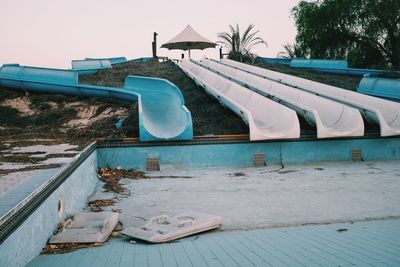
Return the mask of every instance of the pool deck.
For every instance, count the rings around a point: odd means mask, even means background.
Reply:
[[[6,214],[15,207],[43,184],[50,179],[68,163],[74,158],[70,157],[65,157],[59,156],[46,159],[44,157],[53,154],[75,154],[78,152],[70,150],[78,147],[75,145],[63,144],[43,145],[42,146],[38,140],[39,145],[17,146],[19,143],[15,141],[4,141],[4,143],[9,145],[9,148],[5,150],[0,150],[0,155],[24,155],[22,153],[28,153],[29,156],[24,163],[4,162],[0,160],[0,170],[7,170],[12,169],[16,170],[6,175],[0,175],[0,218]],[[19,171],[25,167],[30,167],[47,165],[50,164],[59,164],[59,167],[53,167],[23,171]],[[29,161],[29,157],[39,159],[42,158],[44,160],[33,163]],[[45,140],[48,144],[52,140]]]
[[[8,174],[4,176],[0,176],[0,218],[10,211],[12,209],[19,203],[22,201],[59,171],[63,167],[54,168],[41,170],[37,170],[18,172]]]
[[[26,266],[180,266],[339,266],[400,266],[400,219],[390,220],[366,221],[362,222],[303,226],[296,227],[264,229],[245,231],[218,231],[192,236],[172,243],[160,244],[130,243],[128,238],[122,237],[112,239],[100,247],[78,250],[70,253],[54,255],[40,255]]]

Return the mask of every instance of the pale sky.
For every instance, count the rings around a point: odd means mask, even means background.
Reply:
[[[71,68],[71,59],[82,59],[86,57],[111,57],[124,56],[130,59],[147,56],[151,56],[151,44],[154,31],[158,33],[158,47],[173,38],[189,24],[204,37],[213,41],[218,41],[217,33],[229,30],[227,26],[239,24],[243,30],[250,24],[255,24],[255,28],[260,30],[259,36],[268,43],[268,47],[262,46],[257,47],[252,51],[261,56],[275,57],[282,48],[282,44],[294,42],[296,31],[293,19],[290,15],[290,11],[300,0],[250,0],[246,1],[226,0],[203,0],[197,1],[185,0],[145,1],[123,0],[0,0],[0,64],[11,63],[18,63],[22,65],[59,68]],[[214,58],[218,58],[218,49],[207,49],[203,51],[197,50],[192,52],[192,58],[200,58],[205,55]],[[178,58],[183,51],[179,50],[169,51],[163,48],[158,48],[158,55]]]

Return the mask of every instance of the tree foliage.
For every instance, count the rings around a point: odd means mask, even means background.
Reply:
[[[288,43],[284,44],[286,45],[282,45],[284,49],[284,51],[279,52],[277,55],[278,58],[284,58],[288,59],[295,58],[306,58],[307,56],[305,52],[300,49],[300,47],[295,43],[292,45]]]
[[[297,28],[298,33],[296,37],[296,41],[302,51],[306,51],[314,58],[342,58],[347,57],[350,64],[357,65],[361,67],[374,66],[381,66],[388,62],[395,68],[399,69],[400,65],[400,0],[321,0],[305,1],[303,0],[292,10]]]
[[[262,38],[258,36],[259,30],[253,31],[255,25],[250,24],[241,35],[240,29],[237,23],[236,28],[229,24],[229,32],[218,33],[218,37],[222,40],[218,42],[226,47],[229,51],[228,58],[231,59],[243,62],[250,62],[254,60],[255,55],[251,51],[252,48],[257,45],[262,44],[267,46],[267,44]]]

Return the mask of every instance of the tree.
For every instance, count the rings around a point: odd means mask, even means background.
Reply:
[[[226,47],[229,51],[228,58],[231,59],[243,62],[249,62],[254,61],[255,55],[250,50],[255,46],[261,44],[268,45],[262,38],[257,36],[259,30],[252,32],[254,25],[250,24],[243,33],[241,36],[239,25],[237,24],[235,28],[231,25],[229,25],[230,32],[226,32],[218,33],[218,37],[222,40],[217,43],[220,43]]]
[[[278,58],[284,58],[288,59],[295,58],[306,58],[307,56],[305,52],[301,50],[299,46],[295,43],[292,45],[288,43],[284,44],[286,45],[282,45],[284,49],[284,51],[279,52],[277,55]]]
[[[295,40],[303,51],[308,50],[311,57],[320,58],[343,58],[351,55],[350,60],[357,59],[360,65],[365,58],[364,65],[375,65],[384,64],[386,61],[391,63],[394,68],[400,69],[400,0],[320,0],[306,1],[302,0],[292,11],[295,21],[298,33]]]

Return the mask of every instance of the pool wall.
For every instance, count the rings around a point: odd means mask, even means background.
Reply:
[[[161,167],[166,164],[178,167],[204,167],[227,166],[245,167],[253,166],[253,157],[255,153],[264,153],[266,164],[297,164],[326,161],[340,161],[353,160],[352,156],[353,150],[360,150],[362,155],[362,160],[393,160],[400,159],[400,138],[383,138],[369,139],[364,138],[360,139],[330,140],[296,141],[254,142],[223,144],[210,144],[195,145],[197,144],[161,146],[156,144],[153,146],[140,146],[126,144],[108,145],[106,147],[98,146],[98,161],[99,167],[109,167],[113,168],[120,167],[127,169],[133,168],[145,170],[147,158],[158,158]]]
[[[87,198],[93,193],[95,186],[98,181],[96,176],[97,172],[97,154],[95,149],[95,144],[92,144],[92,151],[86,156],[82,156],[83,152],[78,155],[71,163],[67,165],[57,174],[50,179],[65,179],[40,205],[17,229],[8,236],[0,246],[0,266],[23,266],[39,254],[56,229],[60,219],[58,210],[59,206],[59,200],[61,199],[64,209],[61,217],[65,218],[83,209],[86,205]],[[75,168],[64,177],[59,176],[67,171],[72,168]],[[40,193],[36,192],[37,195],[44,195],[43,191],[40,191]],[[42,187],[37,190],[42,190]]]

